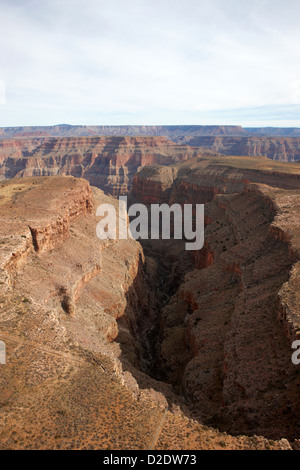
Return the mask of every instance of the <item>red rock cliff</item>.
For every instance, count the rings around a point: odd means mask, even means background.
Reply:
[[[204,147],[219,153],[227,155],[254,156],[264,156],[275,160],[292,162],[300,160],[300,137],[282,137],[242,136],[239,137],[235,136],[200,136],[198,137],[186,137],[179,140],[180,143],[184,143],[193,146],[197,146]]]
[[[295,440],[300,430],[293,416],[299,416],[299,370],[291,361],[293,340],[299,337],[300,301],[299,296],[300,262],[299,214],[300,172],[295,166],[292,173],[288,164],[266,168],[257,160],[236,160],[223,157],[210,162],[200,160],[191,165],[183,163],[167,169],[159,167],[145,168],[135,176],[132,191],[135,199],[148,203],[158,202],[201,203],[205,204],[206,224],[204,249],[194,254],[194,268],[187,264],[179,283],[177,292],[173,293],[161,311],[160,356],[159,363],[166,376],[190,402],[196,414],[207,423],[235,433],[241,432],[262,434],[273,438],[285,435]],[[187,255],[171,240],[160,247],[164,259],[172,252],[174,261],[178,258],[182,264]],[[169,269],[165,276],[171,276],[174,282],[174,269]]]
[[[108,193],[115,195],[126,193],[131,186],[133,175],[142,167],[146,165],[159,164],[167,165],[178,161],[182,161],[208,152],[186,146],[181,146],[169,141],[163,137],[77,137],[75,138],[35,138],[4,140],[0,140],[0,178],[4,179],[16,177],[68,175],[86,178],[91,184],[104,190]]]

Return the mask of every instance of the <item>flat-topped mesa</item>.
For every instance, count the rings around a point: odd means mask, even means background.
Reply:
[[[298,385],[298,369],[292,362],[292,341],[299,339],[300,323],[300,246],[300,166],[252,158],[217,157],[209,160],[203,159],[177,164],[166,169],[158,166],[142,169],[134,178],[132,194],[135,200],[147,204],[156,203],[205,204],[205,244],[203,250],[193,253],[193,266],[188,264],[183,245],[180,251],[174,240],[162,242],[157,257],[173,259],[173,265],[161,273],[167,286],[176,280],[178,287],[161,309],[158,362],[164,378],[185,395],[195,413],[206,423],[230,432],[262,434],[269,437],[288,436],[292,439],[299,435],[300,429],[292,417],[299,414]],[[186,269],[178,279],[179,264],[185,259]],[[152,251],[159,250],[153,241]]]
[[[57,125],[55,126],[33,126],[0,128],[0,138],[43,136],[64,137],[94,136],[164,136],[172,140],[182,136],[201,135],[244,135],[248,133],[240,126],[223,126],[213,125],[209,126],[187,125],[155,126],[131,125],[117,126],[119,125],[111,126]]]
[[[0,183],[1,196],[0,203],[0,217],[7,221],[14,237],[18,232],[20,238],[19,242],[20,250],[13,249],[13,258],[7,262],[7,266],[12,267],[18,258],[18,254],[22,249],[30,231],[32,239],[32,245],[35,251],[40,253],[54,248],[69,236],[70,223],[74,218],[79,217],[91,212],[93,206],[91,190],[87,181],[70,178],[56,178],[52,179],[38,178],[27,178],[21,181],[5,182]],[[8,227],[2,227],[1,232],[2,237],[6,236]],[[62,187],[64,192],[61,198]]]
[[[115,195],[126,193],[131,186],[133,175],[142,167],[146,165],[159,164],[169,165],[178,161],[184,161],[190,158],[211,153],[207,150],[194,149],[186,145],[181,146],[162,137],[103,137],[43,138],[0,140],[0,178],[5,179],[16,177],[67,175],[86,178],[93,186],[101,188],[106,192]]]

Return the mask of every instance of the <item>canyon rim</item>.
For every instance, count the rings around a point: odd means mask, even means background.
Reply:
[[[75,0],[0,0],[1,37],[0,72],[0,446],[3,456],[29,458],[62,464],[61,458],[76,458],[76,465],[122,465],[133,468],[143,465],[202,465],[200,451],[249,450],[300,451],[300,28],[300,2],[296,0],[209,0],[127,0]]]
[[[299,433],[299,367],[292,362],[293,345],[299,338],[299,212],[300,168],[297,163],[274,162],[266,157],[224,156],[198,148],[186,149],[193,157],[176,160],[171,154],[168,163],[140,166],[121,202],[137,209],[168,208],[186,206],[195,210],[198,204],[204,211],[205,236],[201,247],[186,250],[187,237],[178,237],[169,219],[169,237],[104,237],[100,240],[96,235],[100,207],[104,216],[108,207],[124,222],[128,216],[117,196],[113,197],[83,179],[56,169],[56,175],[49,176],[20,174],[12,179],[2,179],[0,184],[1,244],[1,338],[6,350],[6,364],[1,364],[1,449],[142,449],[179,450],[215,449],[297,449]],[[107,188],[103,175],[110,179],[109,172],[102,171],[98,186]],[[156,146],[156,137],[148,137],[144,145],[152,148]],[[3,165],[15,167],[13,158],[3,159]],[[110,168],[110,160],[105,158],[103,164]],[[26,167],[33,168],[30,155]]]

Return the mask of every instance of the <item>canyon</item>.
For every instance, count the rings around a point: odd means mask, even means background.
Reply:
[[[299,449],[299,371],[291,360],[293,340],[299,339],[300,222],[299,217],[300,165],[274,162],[266,158],[221,156],[211,153],[186,153],[171,144],[175,151],[164,166],[166,155],[148,159],[132,177],[132,184],[123,188],[130,202],[154,203],[205,204],[205,244],[202,250],[190,253],[184,249],[185,240],[99,240],[96,236],[96,207],[107,202],[118,208],[118,201],[78,176],[42,176],[42,170],[37,175],[0,181],[0,339],[6,343],[7,364],[0,369],[0,448],[5,449],[251,449]]]
[[[214,154],[211,150],[190,147],[186,145],[179,145],[162,137],[115,137],[87,137],[65,138],[25,138],[0,140],[0,180],[16,177],[70,175],[87,179],[93,185],[112,195],[126,194],[130,188],[134,174],[143,166],[157,163],[166,165],[198,156]]]
[[[218,157],[212,159],[201,159],[168,167],[153,166],[142,170],[135,176],[132,191],[134,199],[146,204],[161,203],[205,203],[206,224],[204,249],[194,253],[192,264],[184,250],[174,242],[152,241],[145,246],[145,251],[158,259],[164,252],[166,301],[160,311],[160,326],[156,342],[159,377],[173,384],[178,393],[183,393],[194,414],[200,421],[231,433],[257,434],[272,438],[287,437],[295,440],[299,434],[297,419],[299,412],[298,396],[300,383],[298,370],[291,362],[292,343],[299,337],[299,273],[299,212],[300,168],[280,164],[272,170],[263,168],[261,160]]]
[[[92,127],[81,126],[55,126],[47,128],[0,128],[0,180],[18,177],[67,175],[86,178],[91,184],[114,196],[127,193],[131,188],[134,175],[144,166],[158,164],[168,165],[198,157],[222,155],[235,156],[257,156],[274,160],[294,163],[300,160],[300,140],[297,129],[266,129],[270,134],[265,135],[263,129],[254,129],[250,131],[239,126],[99,126]]]

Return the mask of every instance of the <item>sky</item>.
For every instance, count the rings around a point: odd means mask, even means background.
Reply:
[[[193,124],[198,125],[221,124],[226,125],[300,127],[300,0],[72,0],[0,0],[0,126],[51,125],[58,124],[115,125],[146,124],[150,125]]]

